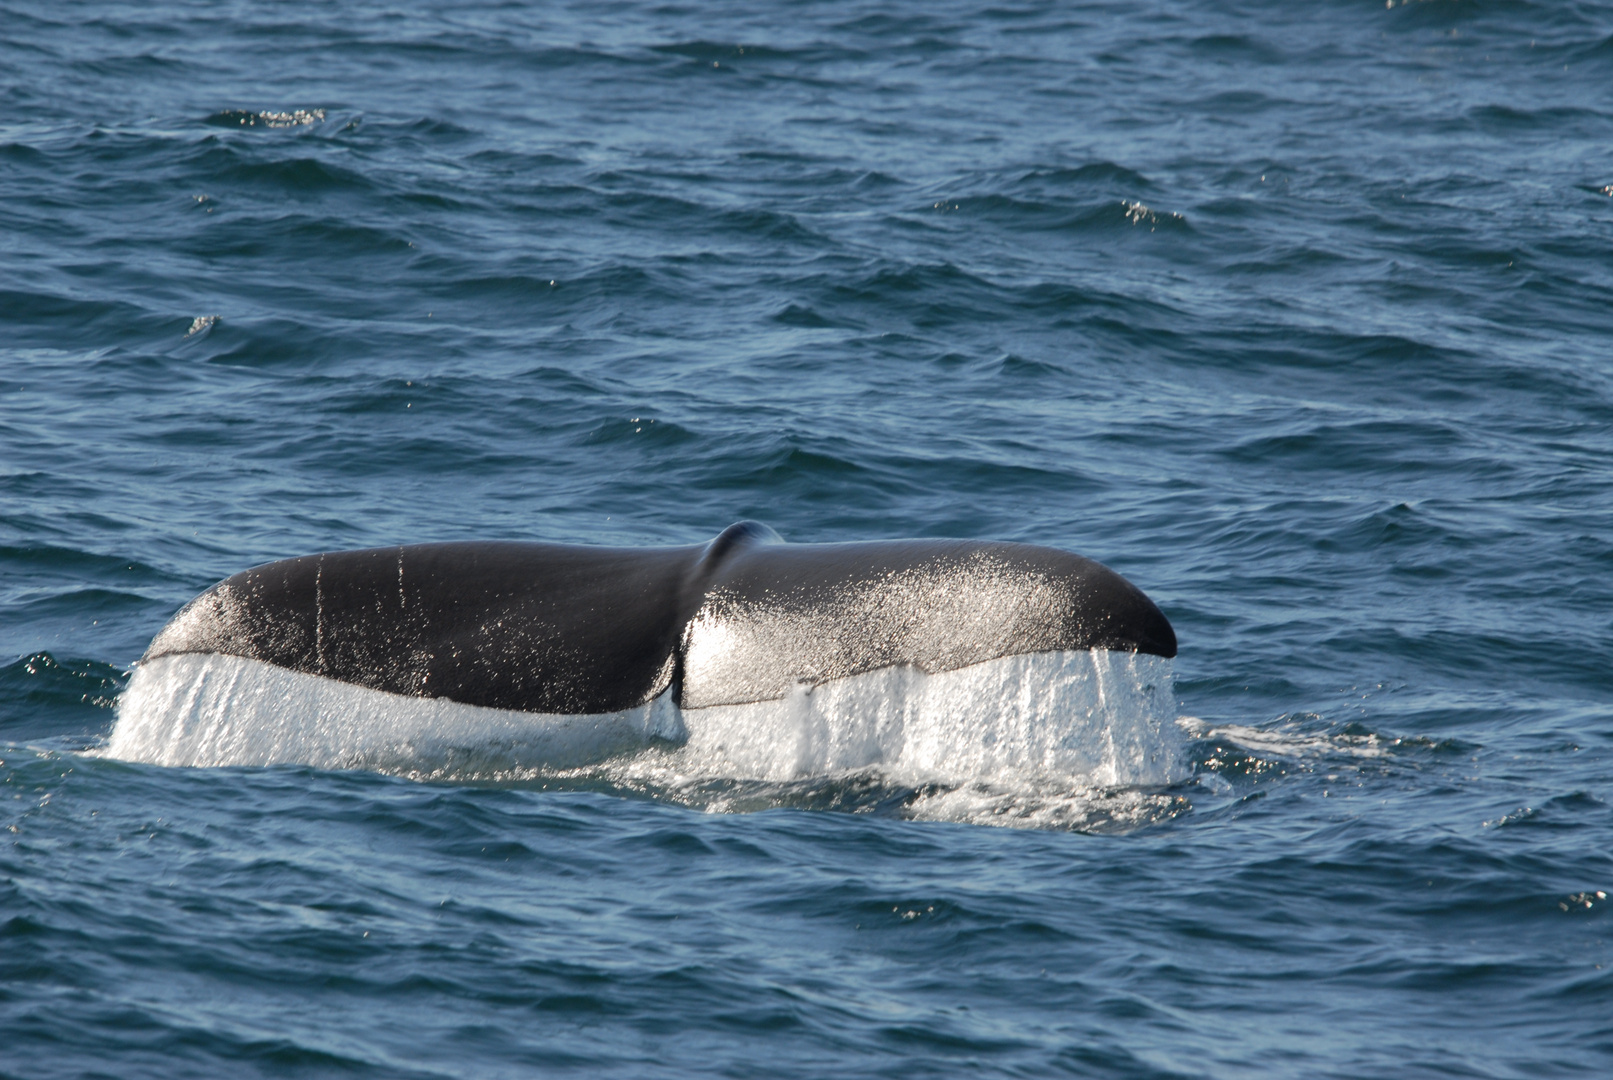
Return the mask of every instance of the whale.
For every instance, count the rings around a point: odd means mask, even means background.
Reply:
[[[190,602],[155,636],[140,663],[178,654],[225,654],[383,692],[521,712],[576,715],[620,712],[670,693],[674,704],[688,709],[780,699],[792,689],[906,664],[932,674],[1019,654],[1101,649],[1174,657],[1178,646],[1170,621],[1140,589],[1098,562],[1059,549],[1012,542],[935,539],[789,544],[765,524],[742,520],[701,546],[626,548],[505,541],[431,543],[318,554],[272,562],[229,576]]]
[[[675,748],[685,767],[713,775],[780,779],[871,766],[920,775],[979,775],[1023,768],[1131,782],[1169,759],[1170,659],[1178,647],[1172,625],[1142,590],[1098,562],[1052,547],[998,541],[935,539],[789,544],[764,524],[741,520],[702,545],[632,548],[510,541],[425,543],[308,555],[258,565],[220,581],[183,606],[156,635],[134,670],[103,753],[124,760],[183,766],[294,764],[451,778],[530,776]]]

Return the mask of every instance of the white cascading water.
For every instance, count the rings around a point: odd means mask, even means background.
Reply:
[[[491,778],[533,768],[571,767],[641,748],[656,738],[678,738],[681,734],[676,708],[665,698],[625,712],[600,715],[562,716],[468,706],[443,699],[405,697],[224,654],[181,654],[161,657],[138,666],[119,703],[118,720],[102,753],[113,758],[176,766],[302,764],[331,769],[363,769],[423,777]]]
[[[899,666],[795,690],[782,700],[681,710],[666,696],[639,708],[605,715],[559,716],[493,709],[389,694],[233,656],[188,654],[162,657],[138,667],[120,703],[117,723],[101,754],[112,758],[180,766],[301,764],[324,768],[372,770],[423,779],[499,781],[526,780],[587,770],[630,784],[673,792],[716,780],[782,783],[871,771],[889,785],[930,786],[909,816],[1043,825],[1078,819],[1097,792],[1162,787],[1184,777],[1183,733],[1176,723],[1170,661],[1154,656],[1096,650],[1013,656],[936,674]]]

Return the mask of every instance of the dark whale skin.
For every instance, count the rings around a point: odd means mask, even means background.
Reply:
[[[185,652],[234,655],[381,691],[502,709],[552,714],[598,714],[641,706],[671,688],[678,705],[693,708],[779,698],[794,687],[902,664],[936,673],[1015,654],[1107,648],[1173,658],[1178,646],[1170,622],[1138,588],[1101,564],[1061,550],[1017,543],[952,540],[902,540],[828,544],[787,544],[763,524],[739,522],[705,545],[635,549],[500,541],[438,543],[326,553],[273,562],[235,574],[188,603],[154,639],[141,662]]]

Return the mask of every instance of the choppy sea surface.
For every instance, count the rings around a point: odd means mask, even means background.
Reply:
[[[796,3],[0,3],[0,1077],[1567,1077],[1613,1073],[1613,75],[1613,4],[1562,0]],[[629,751],[580,768],[160,764],[108,751],[131,666],[175,609],[215,580],[265,560],[339,548],[480,537],[633,545],[698,543],[739,518],[761,519],[795,542],[954,535],[1044,543],[1098,558],[1140,585],[1172,619],[1182,650],[1098,735],[1147,738],[1051,776],[1005,758],[978,774],[883,769],[801,752],[803,712],[776,721],[792,752],[756,766]],[[858,693],[897,708],[918,692],[900,672]]]

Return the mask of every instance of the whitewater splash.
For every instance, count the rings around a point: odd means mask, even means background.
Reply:
[[[101,755],[119,759],[177,766],[302,764],[321,768],[370,770],[418,779],[493,782],[594,779],[721,810],[810,801],[824,781],[908,793],[901,803],[906,816],[1080,826],[1094,811],[1110,819],[1132,802],[1142,818],[1157,817],[1159,797],[1137,791],[1176,783],[1187,775],[1184,735],[1176,723],[1170,660],[1150,655],[1093,650],[1011,656],[937,674],[900,666],[796,689],[782,700],[681,710],[668,694],[638,708],[602,715],[565,716],[501,710],[391,694],[224,654],[165,656],[139,666],[120,702],[117,723]]]

